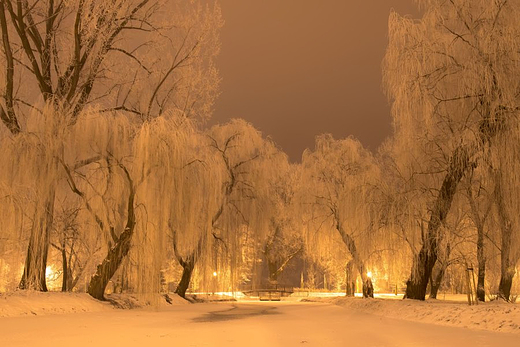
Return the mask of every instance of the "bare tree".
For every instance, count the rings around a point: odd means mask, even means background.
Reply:
[[[62,292],[70,292],[77,286],[94,254],[99,250],[98,234],[94,233],[94,238],[91,237],[90,228],[87,221],[81,216],[82,212],[81,203],[72,199],[68,199],[57,204],[57,211],[55,211],[54,233],[51,236],[51,244],[58,252],[61,258],[62,266],[61,277],[62,275]]]
[[[221,25],[219,10],[206,8],[199,4],[187,5],[179,1],[143,0],[121,0],[100,3],[92,0],[57,1],[3,0],[0,9],[0,22],[2,30],[4,70],[3,104],[0,111],[2,121],[13,134],[21,132],[28,110],[40,107],[43,102],[59,105],[67,112],[72,112],[72,123],[86,105],[95,105],[104,110],[118,110],[135,114],[145,119],[161,114],[164,110],[174,108],[189,117],[208,110],[207,100],[201,101],[200,95],[214,93],[216,76],[211,61],[218,49],[216,29]],[[189,68],[195,68],[190,82],[179,82]],[[151,92],[143,92],[139,88],[148,87]]]

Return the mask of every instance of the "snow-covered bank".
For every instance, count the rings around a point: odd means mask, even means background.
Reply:
[[[41,292],[31,291],[19,291],[8,293],[0,293],[0,317],[8,317],[38,315],[58,314],[88,312],[96,312],[120,308],[124,309],[131,308],[136,308],[146,306],[148,302],[140,302],[135,296],[111,294],[107,296],[108,301],[104,302],[99,301],[84,293]],[[169,294],[168,299],[172,305],[188,304],[188,302],[175,294]],[[156,300],[162,305],[169,305],[162,296]]]
[[[80,312],[94,312],[113,309],[113,306],[107,302],[101,302],[92,298],[88,294],[82,293],[40,292],[32,291],[18,291],[16,292],[0,294],[0,317],[8,317],[32,315],[39,315],[56,314]]]
[[[474,329],[520,334],[520,305],[496,301],[488,302],[470,306],[461,302],[437,300],[418,301],[412,300],[394,300],[377,298],[371,299],[338,297],[340,298],[314,298],[304,299],[304,301],[317,301],[333,303],[351,310],[355,310],[385,317],[419,322]]]

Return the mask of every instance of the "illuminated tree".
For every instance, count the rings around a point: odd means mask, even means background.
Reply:
[[[298,191],[301,187],[300,166],[288,164],[286,154],[280,153],[266,164],[264,175],[268,176],[265,190],[263,190],[264,196],[257,198],[265,200],[265,207],[262,213],[263,217],[266,221],[266,230],[258,235],[261,246],[261,250],[267,262],[269,283],[277,283],[278,277],[284,270],[292,259],[303,252],[302,221],[298,213],[300,209],[298,198]]]
[[[500,298],[509,301],[511,297],[511,291],[513,279],[520,256],[520,220],[516,212],[520,207],[520,194],[519,187],[520,179],[518,175],[520,168],[520,162],[519,158],[520,150],[520,123],[518,122],[508,122],[506,127],[497,137],[493,142],[493,146],[491,147],[489,176],[493,184],[493,193],[494,205],[498,227],[500,240],[500,280],[498,288],[498,294]]]
[[[322,135],[316,139],[316,150],[304,152],[302,164],[304,172],[304,181],[309,182],[306,188],[312,201],[313,219],[316,230],[335,230],[341,237],[351,256],[354,267],[360,274],[363,284],[363,296],[368,297],[373,297],[373,288],[371,279],[368,275],[366,263],[370,251],[372,240],[378,227],[374,225],[370,205],[371,184],[377,180],[378,170],[373,157],[369,151],[363,148],[359,142],[353,139],[335,140],[329,135]]]
[[[429,203],[429,212],[425,240],[413,263],[405,297],[424,300],[427,285],[438,256],[439,229],[446,219],[459,184],[463,177],[472,171],[504,128],[516,123],[519,111],[518,98],[520,69],[517,63],[519,58],[519,3],[510,1],[439,1],[419,1],[424,9],[424,16],[418,21],[391,13],[389,21],[389,44],[383,65],[384,81],[393,103],[393,112],[397,138],[402,142],[402,149],[409,152],[411,158],[420,157],[423,150],[429,148],[428,152],[436,155],[428,158],[433,167],[441,168],[435,176],[439,183],[435,196]]]
[[[219,49],[218,30],[222,24],[218,6],[211,8],[196,2],[149,0],[120,0],[108,2],[89,0],[57,1],[4,0],[0,4],[0,27],[2,34],[1,62],[3,83],[0,87],[2,94],[0,118],[13,137],[22,134],[15,142],[20,146],[12,152],[24,153],[25,132],[36,133],[46,153],[38,156],[47,158],[45,163],[39,162],[41,180],[37,182],[36,210],[29,240],[24,273],[19,287],[25,289],[46,290],[45,279],[46,260],[55,206],[56,188],[63,176],[62,165],[57,160],[61,155],[60,151],[70,144],[61,143],[60,131],[75,124],[83,111],[93,108],[100,113],[121,112],[139,122],[148,121],[166,112],[187,118],[204,118],[209,115],[218,86],[218,76],[213,66],[213,59]],[[70,170],[82,163],[66,163]],[[92,162],[97,158],[86,158],[80,154],[78,158]],[[3,138],[10,137],[4,131]]]
[[[261,134],[249,124],[241,120],[234,120],[226,124],[212,127],[198,143],[192,160],[186,163],[194,163],[185,168],[185,180],[178,190],[187,192],[181,203],[189,205],[177,210],[171,217],[174,250],[179,263],[184,269],[176,293],[184,297],[189,286],[194,268],[199,259],[203,259],[202,268],[209,267],[215,269],[217,259],[230,248],[229,257],[220,257],[229,261],[240,255],[235,245],[240,244],[241,237],[238,232],[244,223],[252,228],[258,223],[255,213],[261,213],[253,207],[257,186],[257,179],[261,165],[267,159],[273,147],[270,142],[262,138]],[[186,228],[195,228],[188,234],[182,230]],[[240,269],[231,268],[232,272]]]

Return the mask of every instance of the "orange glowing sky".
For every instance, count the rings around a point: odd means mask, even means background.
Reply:
[[[231,118],[243,118],[251,122],[266,135],[271,136],[294,161],[300,161],[302,150],[313,146],[315,135],[327,132],[338,138],[352,135],[373,150],[391,133],[390,107],[381,87],[381,63],[387,43],[387,21],[391,7],[401,14],[419,15],[413,0],[372,0],[368,1],[332,0],[220,0],[225,25],[221,34],[222,48],[218,63],[222,79],[221,92],[211,123],[223,122]]]

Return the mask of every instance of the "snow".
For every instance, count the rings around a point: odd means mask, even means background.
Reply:
[[[284,299],[280,302],[261,302],[254,300],[240,300],[236,302],[218,302],[191,304],[171,294],[174,305],[145,306],[135,309],[115,309],[113,305],[96,301],[83,294],[19,292],[0,296],[0,346],[129,346],[157,346],[161,345],[202,346],[348,346],[352,345],[375,346],[519,346],[520,334],[518,330],[507,333],[505,327],[497,332],[460,328],[464,324],[454,323],[452,317],[477,317],[480,313],[482,320],[506,319],[518,322],[518,305],[491,303],[474,307],[455,302],[422,302],[378,299],[324,298],[327,302],[302,302],[295,298]],[[130,301],[127,296],[114,296],[110,299],[121,303]],[[458,327],[442,326],[434,316]],[[409,321],[418,319],[425,323]],[[492,323],[482,324],[490,328]]]
[[[113,294],[107,295],[107,301],[104,302],[94,299],[89,295],[85,293],[40,292],[36,291],[15,291],[17,292],[0,293],[0,317],[35,316],[54,314],[79,313],[82,312],[98,312],[114,310],[115,308],[124,309],[138,308],[148,306],[149,302],[141,300],[134,296]],[[190,303],[175,294],[169,294],[168,296],[173,305],[186,305]],[[167,305],[166,300],[162,297],[153,297],[154,305],[161,307]]]
[[[84,293],[39,292],[35,291],[19,291],[15,292],[0,293],[0,317],[8,317],[34,315],[41,315],[70,313],[81,312],[96,312],[109,310],[113,308],[109,303],[96,300]]]
[[[406,300],[401,300],[402,296],[385,295],[379,298],[371,299],[338,297],[334,298],[314,298],[302,299],[306,301],[314,301],[329,302],[351,310],[368,313],[389,318],[449,326],[518,334],[520,340],[520,305],[497,300],[470,306],[461,295],[453,295],[443,300],[428,300],[424,301]],[[400,300],[390,300],[397,298]]]

